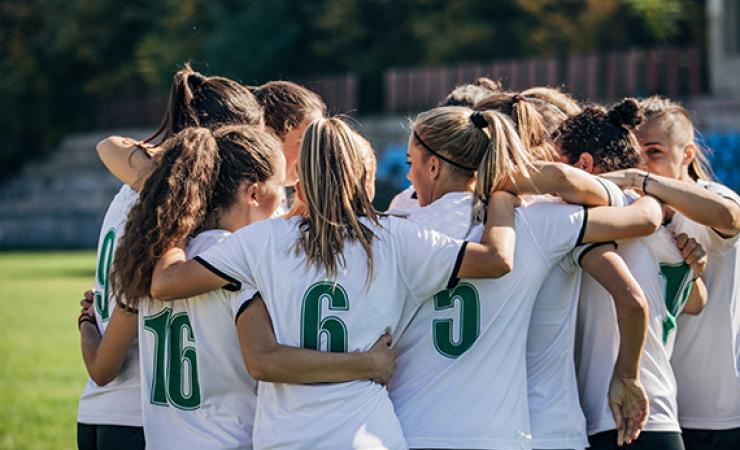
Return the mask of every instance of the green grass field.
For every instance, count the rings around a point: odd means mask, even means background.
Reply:
[[[0,253],[0,380],[0,449],[76,449],[76,424],[77,402],[87,378],[79,350],[79,338],[76,322],[81,294],[92,286],[94,275],[94,251],[48,252]]]

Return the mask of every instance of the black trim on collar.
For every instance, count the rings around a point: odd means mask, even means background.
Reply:
[[[222,288],[228,291],[235,292],[241,290],[241,282],[238,280],[224,273],[209,263],[199,256],[197,256],[193,259],[202,265],[207,269],[216,275],[228,282],[226,285],[222,286]]]

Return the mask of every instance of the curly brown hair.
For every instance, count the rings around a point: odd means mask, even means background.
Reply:
[[[157,154],[158,166],[145,183],[138,200],[130,211],[123,235],[115,253],[110,277],[113,291],[118,298],[125,298],[127,306],[136,308],[141,300],[149,296],[152,274],[156,263],[166,251],[195,233],[214,228],[222,211],[233,204],[243,183],[265,182],[276,173],[277,156],[281,151],[281,144],[273,134],[263,129],[247,126],[230,126],[213,131],[203,128],[189,128],[164,142],[162,152]]]
[[[593,155],[594,165],[605,172],[638,167],[642,160],[640,147],[634,132],[636,127],[642,122],[643,115],[636,98],[626,98],[608,110],[600,106],[590,106],[586,108],[579,114],[566,120],[559,128],[556,133],[555,142],[559,145],[561,153],[565,156],[570,164],[574,164],[583,152]]]
[[[202,127],[212,129],[228,125],[249,125],[264,126],[263,108],[249,89],[237,82],[224,77],[214,76],[207,77],[193,70],[189,64],[185,64],[182,70],[175,73],[169,96],[166,111],[158,129],[144,142],[152,142],[159,137],[159,144],[186,128],[193,127]]]

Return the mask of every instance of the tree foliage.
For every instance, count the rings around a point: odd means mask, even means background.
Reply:
[[[0,5],[0,137],[0,171],[8,171],[28,157],[44,153],[64,131],[89,127],[98,100],[166,91],[174,71],[186,60],[206,73],[219,73],[252,85],[276,78],[305,79],[323,74],[353,72],[366,79],[380,79],[384,70],[394,66],[430,65],[461,61],[489,60],[530,55],[566,54],[624,47],[704,42],[703,0],[315,0],[302,2],[290,0],[129,0],[123,3],[92,0],[4,0]]]

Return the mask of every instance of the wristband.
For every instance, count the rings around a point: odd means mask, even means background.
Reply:
[[[646,172],[644,177],[643,180],[642,186],[642,190],[645,195],[649,195],[646,190],[647,182],[649,181],[649,177],[650,173],[648,172]]]
[[[83,322],[89,322],[96,326],[97,329],[97,324],[96,320],[90,317],[85,313],[83,312],[78,319],[78,330],[80,330]]]

